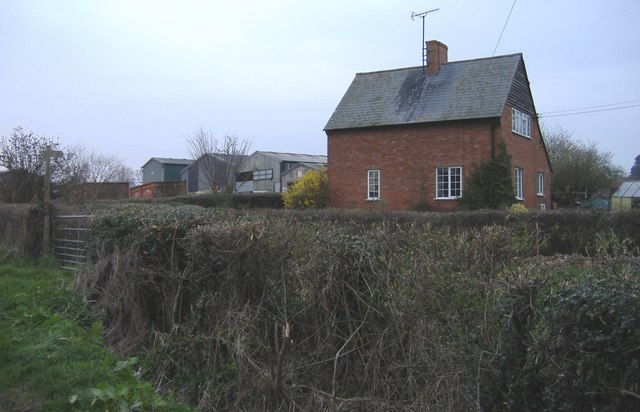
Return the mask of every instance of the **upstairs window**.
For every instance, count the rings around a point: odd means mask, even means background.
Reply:
[[[380,170],[368,170],[367,177],[367,200],[380,200]]]
[[[528,115],[516,109],[512,109],[512,131],[515,133],[526,137],[531,138],[531,117]]]
[[[436,199],[454,199],[462,196],[462,167],[442,167],[436,169]]]

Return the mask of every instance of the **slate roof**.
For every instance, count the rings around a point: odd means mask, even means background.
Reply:
[[[614,193],[612,197],[621,198],[640,198],[640,181],[627,181],[622,183],[618,190]]]
[[[518,66],[522,60],[521,53],[503,56],[445,63],[436,75],[425,75],[422,66],[366,73],[358,73],[326,125],[325,130],[331,130],[457,120],[500,117],[510,91]]]

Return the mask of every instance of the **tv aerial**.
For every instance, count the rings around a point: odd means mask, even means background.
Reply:
[[[435,12],[439,10],[439,8],[434,9],[419,13],[412,12],[411,17],[414,21],[416,17],[422,19],[422,61],[423,69],[427,64],[427,56],[428,52],[425,40],[425,19],[428,14]]]

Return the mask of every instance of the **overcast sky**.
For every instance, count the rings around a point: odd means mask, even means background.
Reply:
[[[16,126],[59,140],[64,145],[80,144],[99,153],[118,156],[135,170],[152,157],[186,158],[185,137],[201,126],[219,136],[229,132],[253,141],[252,149],[326,155],[326,135],[322,130],[356,73],[421,65],[422,22],[410,14],[440,8],[426,17],[426,38],[439,40],[449,46],[449,62],[522,52],[537,109],[546,125],[562,127],[581,139],[597,142],[600,150],[614,152],[614,162],[629,171],[640,149],[640,0],[517,0],[432,0],[426,1],[276,0],[272,1],[162,0],[0,0],[0,134],[7,137]],[[574,110],[592,113],[550,117],[560,111]]]

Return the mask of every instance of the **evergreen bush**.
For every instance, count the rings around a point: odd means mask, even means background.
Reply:
[[[504,209],[509,207],[516,202],[514,193],[511,162],[511,155],[508,153],[506,143],[501,141],[499,147],[499,153],[491,159],[484,161],[474,169],[470,177],[466,180],[462,198],[460,200],[460,206],[465,209],[471,210],[484,209]]]

